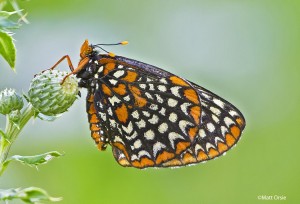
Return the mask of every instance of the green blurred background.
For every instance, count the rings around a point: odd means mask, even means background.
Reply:
[[[266,202],[257,199],[261,195],[282,195],[287,197],[286,203],[300,203],[299,129],[300,69],[300,1],[259,0],[235,1],[202,1],[198,0],[176,1],[146,1],[130,0],[126,1],[68,0],[33,0],[28,2],[19,2],[28,14],[29,24],[16,31],[15,38],[18,51],[17,56],[16,75],[1,58],[0,88],[13,87],[20,92],[26,92],[34,74],[52,66],[62,55],[69,54],[77,65],[81,43],[87,38],[93,43],[108,43],[129,40],[129,46],[110,47],[109,50],[118,54],[155,65],[188,79],[209,89],[235,104],[244,114],[248,124],[239,144],[225,156],[204,164],[176,169],[153,169],[141,170],[120,167],[115,161],[110,148],[105,152],[99,152],[90,137],[89,128],[85,111],[85,90],[82,98],[76,102],[68,112],[54,122],[44,122],[37,119],[29,123],[13,146],[11,154],[32,155],[54,150],[64,152],[65,156],[54,160],[36,170],[13,162],[0,179],[0,188],[9,188],[35,186],[45,188],[51,195],[64,197],[62,204],[135,203],[255,203]],[[58,68],[68,70],[65,63]],[[6,122],[1,118],[1,126]]]

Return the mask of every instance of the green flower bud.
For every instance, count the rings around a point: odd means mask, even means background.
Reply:
[[[78,84],[76,77],[72,75],[66,78],[66,79],[62,85],[60,84],[65,76],[67,75],[67,72],[63,72],[56,70],[47,70],[35,76],[35,78],[31,82],[30,88],[28,93],[29,97],[29,100],[35,109],[39,112],[47,116],[55,116],[64,112],[68,110],[68,109],[73,103],[76,99],[79,91]]]
[[[0,113],[5,115],[10,113],[15,110],[20,110],[22,109],[24,104],[23,99],[23,98],[16,93],[14,89],[6,89],[0,92]]]

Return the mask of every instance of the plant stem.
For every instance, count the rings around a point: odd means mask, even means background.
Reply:
[[[34,114],[34,109],[30,102],[25,109],[21,114],[20,118],[19,123],[18,125],[15,124],[10,120],[8,114],[7,117],[5,133],[7,137],[7,140],[3,138],[1,139],[0,148],[0,172],[2,172],[3,164],[6,160],[11,146],[18,136],[22,129],[24,127]]]

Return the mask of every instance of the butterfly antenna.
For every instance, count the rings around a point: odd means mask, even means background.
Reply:
[[[101,49],[102,50],[108,54],[109,56],[114,57],[115,57],[115,54],[111,52],[109,52],[100,46],[105,46],[120,45],[127,45],[128,43],[128,41],[121,41],[123,42],[108,44],[97,44],[92,46],[94,46]]]

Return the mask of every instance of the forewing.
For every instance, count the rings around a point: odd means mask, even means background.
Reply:
[[[163,166],[162,164],[179,156],[193,144],[199,132],[201,113],[200,97],[196,89],[187,81],[169,73],[156,69],[152,71],[147,70],[141,64],[133,66],[123,61],[108,59],[100,60],[99,77],[95,92],[95,108],[100,120],[101,129],[105,131],[113,148],[113,152],[116,159],[122,166],[133,166],[139,168]]]

